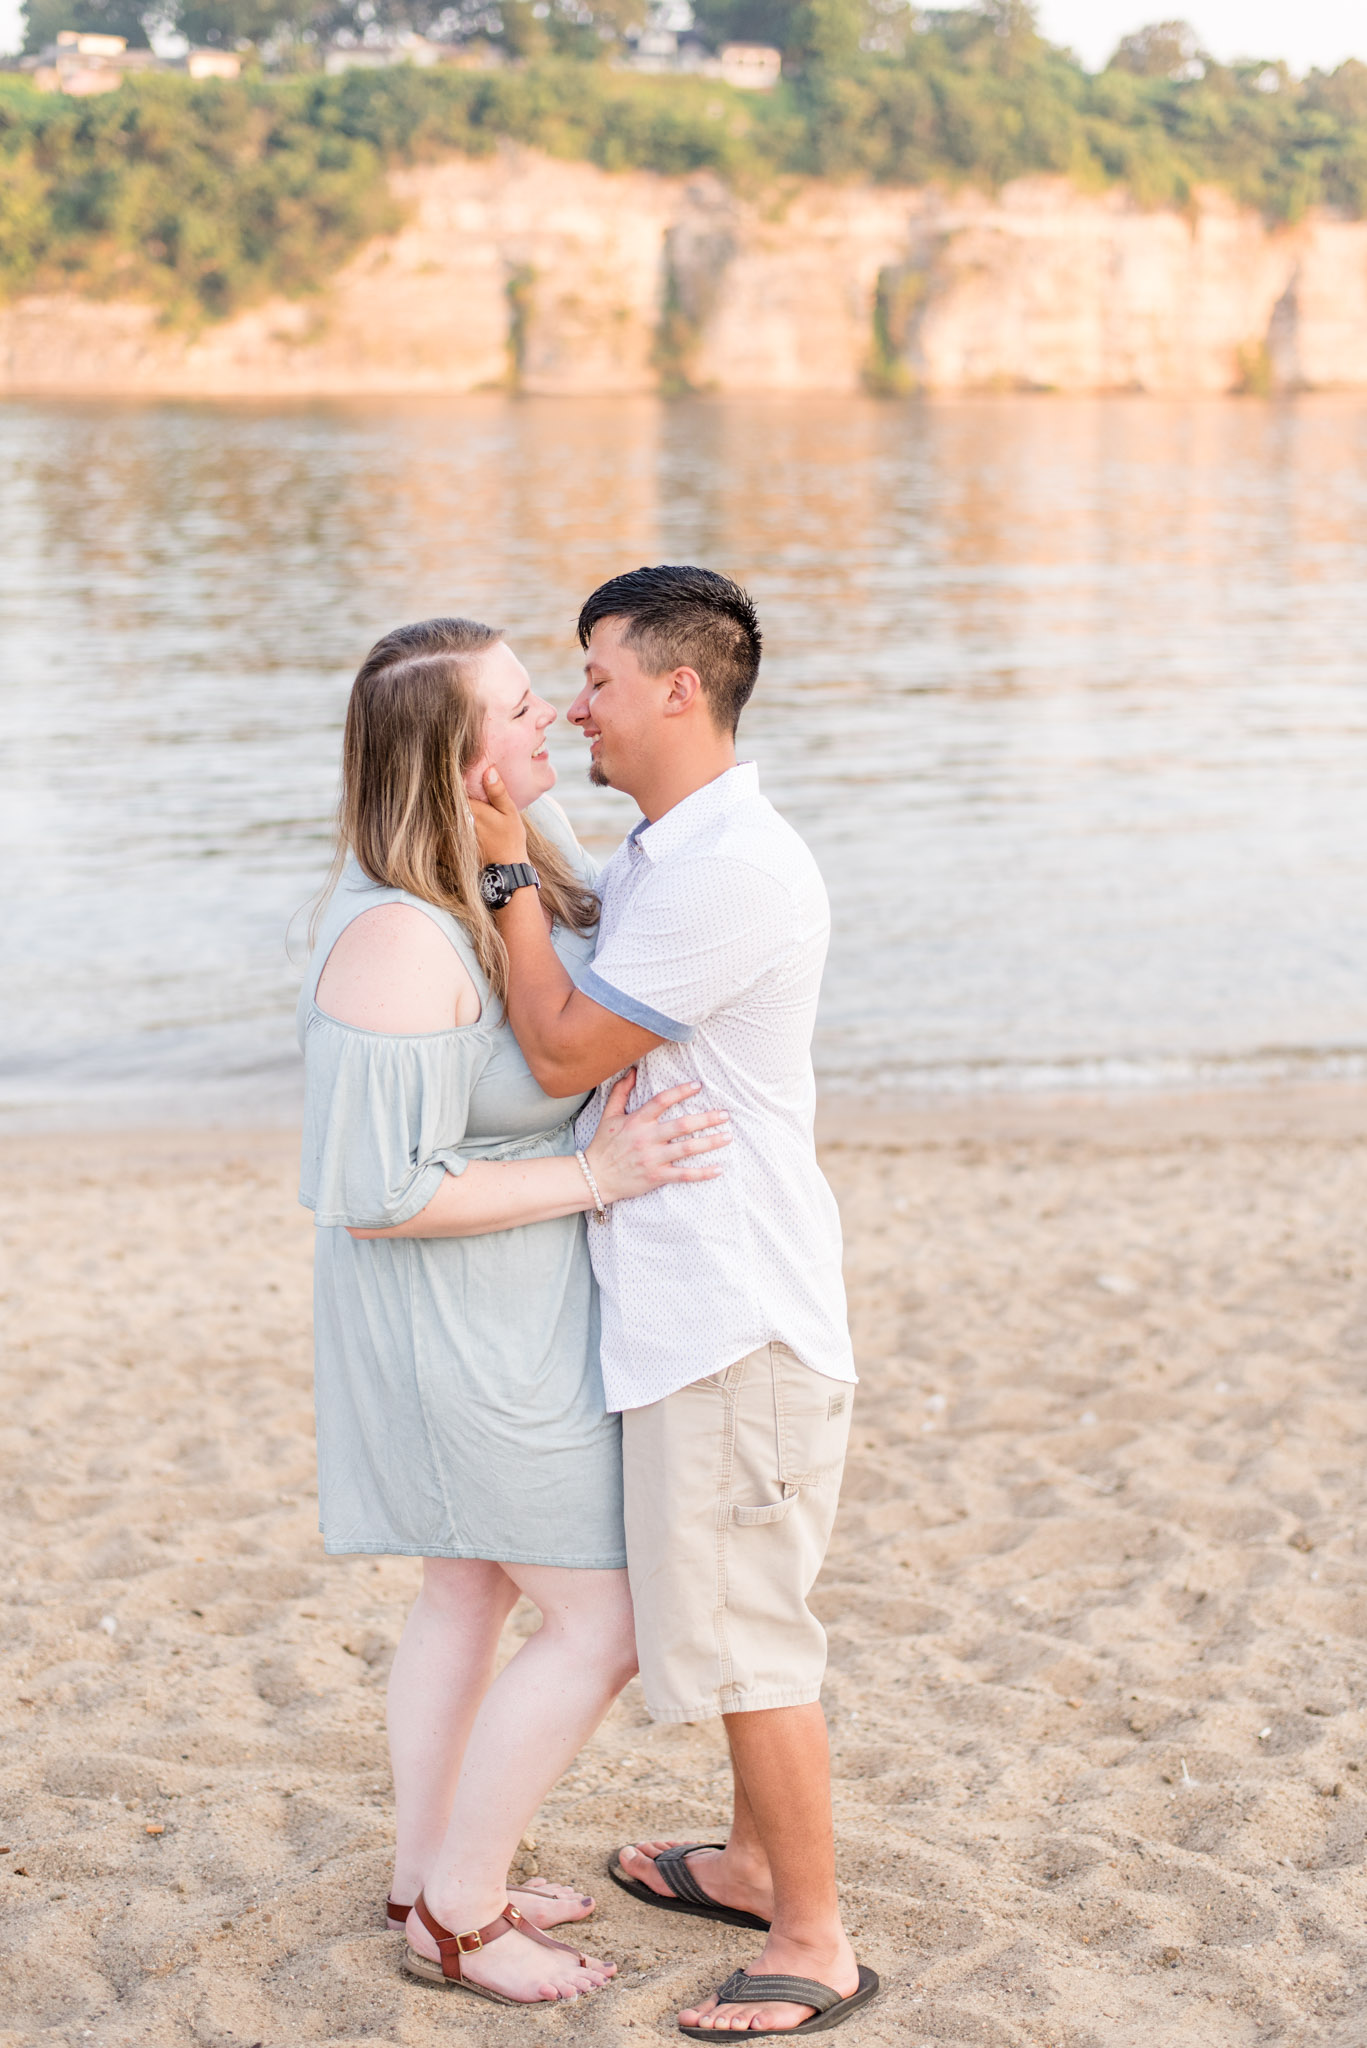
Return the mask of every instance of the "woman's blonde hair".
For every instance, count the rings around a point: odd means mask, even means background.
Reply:
[[[439,618],[397,628],[375,643],[359,669],[351,693],[345,725],[335,880],[349,849],[371,881],[415,895],[452,913],[466,929],[483,972],[501,1001],[506,997],[508,962],[502,939],[477,887],[482,860],[463,776],[484,749],[485,711],[474,682],[480,656],[502,638],[498,631],[471,619]],[[527,819],[528,855],[539,872],[542,899],[557,922],[586,933],[598,922],[598,898],[576,878],[562,853]]]

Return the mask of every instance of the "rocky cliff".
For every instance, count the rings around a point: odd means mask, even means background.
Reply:
[[[692,389],[733,393],[1018,389],[1212,394],[1242,389],[1367,388],[1367,223],[1319,217],[1279,230],[1212,191],[1186,214],[1141,211],[1120,191],[1084,196],[1062,180],[1023,180],[995,196],[791,181],[759,200],[735,196],[714,178],[613,174],[510,147],[490,159],[447,161],[396,175],[408,226],[362,251],[321,298],[268,304],[190,337],[160,324],[154,308],[57,296],[25,298],[0,309],[0,392],[232,396],[466,392],[495,386],[556,395]]]

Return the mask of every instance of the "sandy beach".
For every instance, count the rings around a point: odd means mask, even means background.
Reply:
[[[1356,2048],[1367,2038],[1367,1531],[1362,1512],[1367,1411],[1367,1093],[1347,1089],[1149,1103],[823,1110],[824,1157],[843,1209],[861,1388],[838,1536],[816,1597],[832,1638],[828,1686],[842,1878],[858,1949],[883,1975],[887,1995],[837,2037],[851,2048],[1162,2048],[1166,2043]],[[714,1839],[727,1809],[719,1727],[651,1727],[634,1685],[538,1818],[523,1863],[599,1892],[591,1943],[621,1962],[619,1982],[590,2002],[516,2015],[407,1984],[381,1919],[389,1834],[383,1684],[417,1569],[406,1560],[325,1559],[315,1528],[309,1334],[311,1219],[297,1207],[291,1135],[159,1134],[0,1140],[5,1335],[0,2047],[156,2048],[674,2040],[674,2008],[746,1958],[746,1937],[637,1907],[600,1876],[611,1848],[638,1833]]]

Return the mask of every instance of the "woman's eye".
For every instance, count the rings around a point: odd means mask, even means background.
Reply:
[[[522,718],[525,714],[526,707],[524,706],[515,711],[513,715],[514,720]]]

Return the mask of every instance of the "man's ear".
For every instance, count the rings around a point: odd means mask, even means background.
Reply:
[[[668,688],[664,704],[664,715],[676,716],[689,712],[702,698],[702,685],[697,672],[688,667],[681,667],[673,671],[668,680]]]

